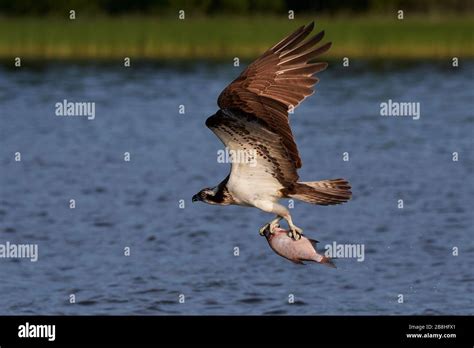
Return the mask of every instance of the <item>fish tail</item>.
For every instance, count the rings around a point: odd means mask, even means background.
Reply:
[[[324,256],[322,256],[320,260],[316,262],[318,262],[332,268],[337,268],[335,264],[334,263],[331,258]]]

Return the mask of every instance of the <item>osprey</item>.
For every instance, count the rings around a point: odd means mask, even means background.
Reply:
[[[227,148],[234,153],[245,152],[253,159],[253,163],[246,161],[232,161],[230,173],[221,183],[212,188],[206,188],[193,196],[192,200],[219,205],[237,205],[255,207],[269,213],[276,214],[276,218],[259,229],[262,235],[268,227],[272,232],[282,218],[286,220],[289,226],[289,236],[297,240],[301,238],[302,229],[294,225],[289,210],[277,202],[283,198],[291,198],[318,205],[333,205],[348,201],[351,197],[350,185],[345,179],[336,179],[308,182],[299,182],[298,170],[303,165],[289,124],[288,113],[314,92],[313,87],[319,80],[314,74],[323,70],[328,66],[326,62],[314,62],[315,58],[330,49],[331,43],[315,47],[323,38],[324,30],[306,40],[314,27],[314,22],[306,26],[302,26],[269,49],[260,57],[248,66],[238,77],[223,90],[218,98],[219,111],[206,120],[206,126],[212,130]]]

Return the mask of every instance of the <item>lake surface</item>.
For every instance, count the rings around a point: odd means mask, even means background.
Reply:
[[[353,200],[341,206],[320,207],[298,202],[291,211],[294,222],[322,244],[363,244],[366,252],[363,263],[349,257],[336,260],[337,270],[315,264],[295,265],[273,253],[257,229],[273,217],[253,208],[212,206],[191,202],[191,197],[202,188],[218,184],[228,173],[229,165],[217,163],[217,151],[223,148],[219,141],[204,125],[205,119],[216,111],[217,94],[241,71],[230,63],[205,63],[182,64],[134,62],[127,70],[118,62],[25,64],[21,70],[0,66],[0,242],[38,244],[39,260],[0,258],[0,314],[146,314],[473,314],[474,270],[473,199],[474,62],[461,62],[460,68],[452,68],[449,62],[405,63],[358,62],[345,69],[334,63],[323,73],[315,95],[307,99],[290,119],[303,162],[299,177],[305,181],[344,177],[352,183]],[[95,102],[95,119],[55,116],[55,104],[64,100]],[[381,117],[379,104],[388,100],[421,103],[421,117]],[[70,198],[76,201],[75,209],[69,209]],[[15,152],[21,152],[21,162],[15,161]],[[130,162],[124,161],[124,152],[130,152]],[[185,105],[185,114],[179,114],[179,105]],[[343,152],[348,152],[349,161],[343,161]],[[75,304],[70,303],[70,294],[75,294]],[[453,161],[453,151],[458,153],[458,161]],[[128,246],[131,256],[123,255]]]

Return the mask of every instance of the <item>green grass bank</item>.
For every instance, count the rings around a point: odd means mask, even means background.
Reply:
[[[417,17],[403,19],[370,16],[358,17],[315,18],[310,17],[291,20],[275,17],[210,17],[178,19],[153,17],[113,17],[79,18],[72,20],[54,17],[36,18],[0,18],[0,58],[7,59],[14,57],[37,59],[115,59],[125,57],[151,59],[223,59],[237,56],[244,59],[253,58],[300,25],[315,19],[317,28],[326,30],[326,40],[333,41],[333,46],[326,56],[330,58],[350,57],[355,58],[370,58],[413,59],[428,58],[441,59],[453,57],[474,58],[473,30],[474,17],[466,15],[459,17]]]

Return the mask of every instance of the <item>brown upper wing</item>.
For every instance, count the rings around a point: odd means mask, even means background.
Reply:
[[[296,108],[305,98],[314,92],[313,87],[319,80],[314,74],[325,69],[328,64],[323,62],[311,63],[316,57],[330,49],[331,43],[327,43],[319,47],[315,47],[325,35],[323,30],[309,39],[305,40],[314,28],[314,21],[308,25],[301,27],[268,50],[244,70],[241,75],[223,90],[218,99],[218,105],[221,109],[228,108],[236,108],[253,115],[264,121],[271,129],[282,137],[284,145],[296,168],[300,168],[302,163],[293,136],[289,123],[288,112],[290,107]]]

